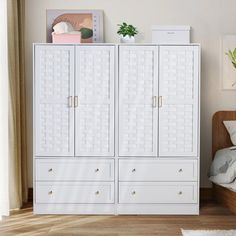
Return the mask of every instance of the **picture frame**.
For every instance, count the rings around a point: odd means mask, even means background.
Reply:
[[[68,10],[52,9],[48,9],[46,10],[47,34],[47,43],[51,43],[52,42],[52,38],[53,26],[57,23],[64,21],[70,22],[75,29],[76,30],[81,30],[81,28],[88,29],[90,33],[92,30],[92,36],[88,35],[88,37],[84,38],[82,36],[81,43],[103,43],[104,41],[103,24],[103,11],[101,10]]]
[[[221,41],[221,79],[222,89],[225,90],[236,90],[236,69],[233,65],[229,58],[226,54],[229,50],[234,50],[236,47],[236,35],[223,35]]]

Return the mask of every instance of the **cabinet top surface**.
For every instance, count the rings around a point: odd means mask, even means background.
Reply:
[[[134,43],[130,44],[114,43],[83,43],[73,44],[67,43],[69,44],[50,43],[33,43],[33,45],[38,46],[36,45],[53,46],[87,46],[200,46],[200,44],[198,43],[180,44],[165,44],[147,43]]]

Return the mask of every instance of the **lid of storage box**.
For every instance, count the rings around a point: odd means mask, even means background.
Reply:
[[[152,25],[152,30],[167,31],[173,30],[176,31],[190,31],[191,27],[186,25],[154,25],[153,27]]]

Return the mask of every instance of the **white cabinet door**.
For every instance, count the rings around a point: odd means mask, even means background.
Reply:
[[[119,156],[157,156],[157,133],[158,109],[156,106],[156,96],[158,95],[157,70],[158,65],[157,58],[157,47],[153,46],[120,46],[119,49],[119,122]]]
[[[61,46],[37,45],[35,48],[34,60],[35,58],[34,77],[34,84],[35,98],[34,102],[35,112],[34,116],[35,124],[35,156],[74,156],[74,110],[71,105],[72,97],[74,94],[74,46]]]
[[[159,103],[159,156],[198,156],[198,128],[199,110],[198,106],[199,92],[199,46],[160,46],[159,87],[159,92],[160,98]]]
[[[78,102],[76,101],[75,115],[75,124],[76,128],[75,141],[75,156],[114,156],[114,46],[76,46],[76,66],[75,95],[78,96]]]

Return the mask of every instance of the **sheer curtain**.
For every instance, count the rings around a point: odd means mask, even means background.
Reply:
[[[7,0],[0,0],[0,220],[4,216],[9,215],[9,193],[8,184],[9,186],[8,173],[8,59],[7,54],[8,56],[7,37]]]

